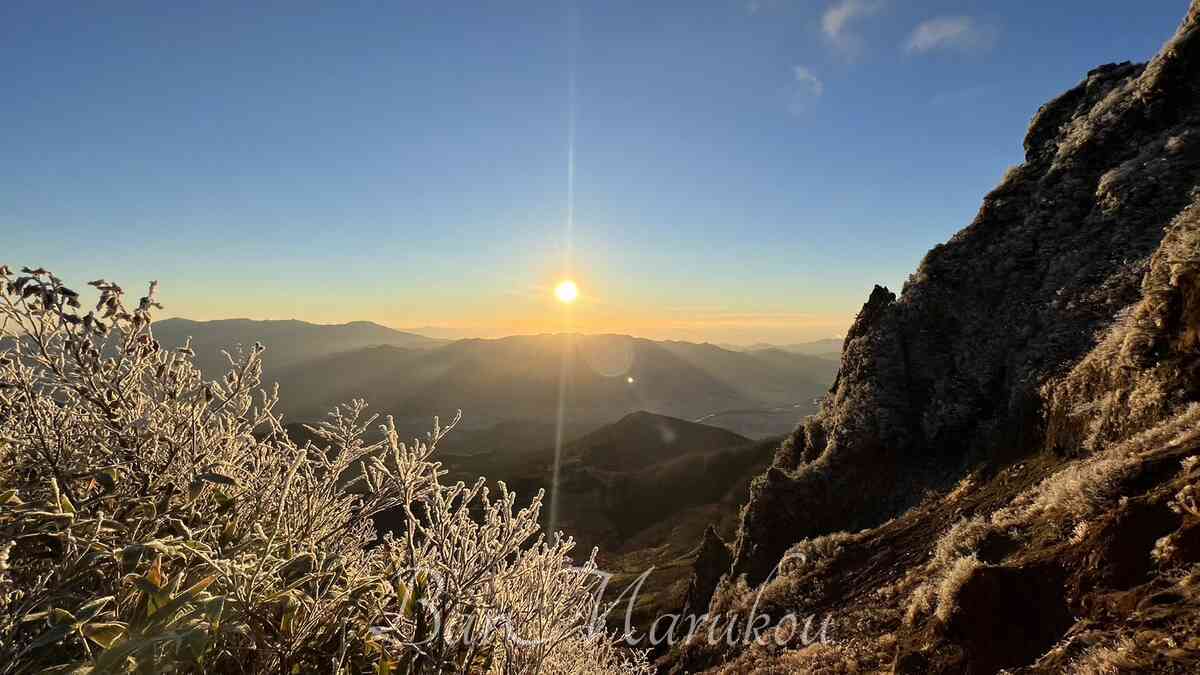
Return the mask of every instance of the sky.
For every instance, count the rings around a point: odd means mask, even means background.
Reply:
[[[132,289],[157,278],[167,316],[293,318],[329,324],[362,319],[454,338],[572,330],[744,344],[797,342],[842,335],[876,282],[898,290],[928,249],[967,225],[1007,168],[1021,162],[1023,133],[1037,108],[1105,62],[1149,59],[1179,25],[1187,0],[1060,0],[1042,3],[981,0],[779,0],[420,3],[410,2],[6,2],[0,4],[0,263],[48,267],[75,284],[102,276]],[[577,281],[581,297],[569,307],[556,302],[550,289],[564,277]]]

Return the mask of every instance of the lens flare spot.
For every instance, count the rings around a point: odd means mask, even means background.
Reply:
[[[554,292],[557,299],[561,302],[567,304],[573,303],[578,298],[578,287],[572,280],[564,280],[555,287]]]

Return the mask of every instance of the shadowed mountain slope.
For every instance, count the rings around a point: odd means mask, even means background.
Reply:
[[[671,517],[690,508],[720,502],[726,499],[745,500],[750,479],[767,465],[778,439],[754,441],[727,430],[639,410],[563,444],[559,502],[562,508],[560,527],[589,547],[601,544],[606,554],[623,548],[645,529],[665,526],[669,531]],[[526,499],[539,489],[552,490],[554,455],[552,426],[503,425],[465,434],[489,450],[468,453],[465,440],[443,458],[454,479],[469,482],[481,475],[504,481]],[[525,442],[549,433],[551,442],[537,447],[514,447],[502,438]],[[677,543],[685,550],[695,543],[686,537]]]
[[[420,335],[398,331],[371,322],[361,321],[335,325],[316,324],[295,320],[271,320],[263,321],[240,319],[202,321],[174,318],[155,322],[153,328],[155,336],[164,346],[173,348],[182,345],[190,336],[196,355],[196,362],[208,378],[219,378],[227,367],[227,361],[220,352],[240,346],[249,348],[257,341],[268,347],[267,365],[274,374],[295,364],[335,353],[382,345],[411,349],[427,349],[446,343]]]
[[[350,396],[366,398],[377,411],[393,414],[407,427],[425,427],[432,415],[450,416],[457,408],[464,411],[464,429],[472,431],[510,421],[553,423],[558,413],[561,380],[565,420],[573,430],[595,428],[633,411],[644,410],[687,419],[737,412],[737,420],[724,426],[760,437],[790,431],[798,412],[816,410],[812,401],[826,390],[836,368],[827,361],[798,355],[766,356],[731,352],[709,345],[663,343],[617,335],[533,335],[490,340],[464,340],[430,350],[377,347],[325,356],[276,371],[281,388],[286,393],[284,412],[294,419],[313,419]]]
[[[700,452],[747,444],[751,440],[726,430],[639,411],[628,415],[615,423],[590,433],[570,443],[565,449],[565,454],[578,457],[580,462],[587,466],[611,470],[631,471]]]
[[[840,355],[844,342],[843,338],[827,338],[810,342],[779,345],[775,345],[763,343],[751,345],[744,348],[744,351],[760,351],[770,349],[779,350],[791,353],[828,358],[836,358]]]

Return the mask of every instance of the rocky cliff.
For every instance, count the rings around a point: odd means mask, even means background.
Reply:
[[[1200,427],[1200,180],[1200,0],[1193,1],[1176,35],[1149,64],[1106,64],[1037,112],[1025,139],[1025,163],[1010,170],[969,226],[929,253],[898,295],[877,286],[847,335],[839,374],[819,413],[805,421],[777,453],[772,467],[755,482],[735,543],[730,567],[711,601],[710,612],[747,618],[750,603],[775,618],[798,612],[838,611],[848,633],[838,645],[720,646],[694,640],[663,663],[681,673],[723,665],[724,672],[893,669],[904,672],[986,672],[1021,667],[1048,673],[1090,661],[1136,663],[1156,670],[1186,672],[1200,664],[1200,634],[1183,617],[1199,608],[1197,556],[1194,490]],[[1133,618],[1140,603],[1158,603],[1154,633]],[[1173,633],[1173,642],[1135,649],[1129,645]]]
[[[1043,437],[1041,386],[1086,355],[1120,312],[1138,300],[1151,255],[1160,247],[1167,226],[1193,201],[1200,176],[1200,44],[1196,35],[1196,4],[1180,32],[1149,65],[1106,65],[1091,71],[1083,82],[1038,110],[1025,139],[1026,159],[987,197],[972,225],[929,252],[898,297],[877,286],[847,336],[839,375],[819,414],[806,421],[781,450],[774,467],[757,486],[736,544],[734,569],[756,582],[767,574],[787,547],[805,537],[875,524],[910,505],[923,488],[958,478],[970,463],[1027,451]]]

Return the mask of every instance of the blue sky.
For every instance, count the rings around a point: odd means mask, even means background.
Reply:
[[[202,318],[242,316],[336,322],[367,318],[396,327],[439,326],[448,334],[494,335],[554,329],[566,319],[547,291],[564,274],[578,278],[583,296],[571,311],[577,329],[732,342],[807,340],[843,332],[875,282],[898,287],[928,249],[970,222],[983,196],[1020,157],[1023,134],[1037,108],[1103,62],[1148,59],[1173,32],[1186,9],[1186,0],[1014,2],[987,1],[813,0],[424,3],[41,3],[10,0],[0,5],[0,129],[0,226],[5,234],[4,263],[45,265],[76,281],[103,276],[133,285],[159,278],[170,314]],[[575,207],[571,269],[564,269],[569,127],[574,110]]]

